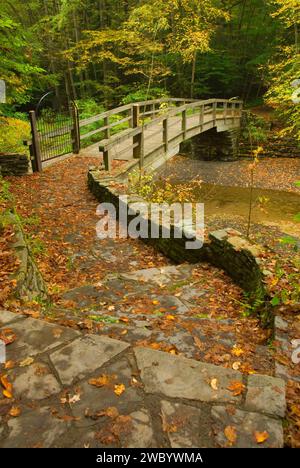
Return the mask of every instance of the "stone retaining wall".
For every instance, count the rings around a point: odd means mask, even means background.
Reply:
[[[182,143],[180,147],[180,152],[192,155],[194,159],[211,160],[232,161],[237,159],[238,155],[240,132],[239,128],[226,131],[220,132],[213,128]]]
[[[0,154],[0,175],[5,176],[20,176],[24,175],[28,173],[29,165],[29,160],[26,155],[14,154]]]
[[[185,220],[185,226],[172,225],[168,227],[160,223],[158,229],[160,234],[158,238],[151,238],[150,234],[156,221],[152,220],[147,212],[141,216],[147,226],[148,237],[142,240],[153,245],[171,259],[178,263],[186,262],[195,263],[203,261],[207,261],[222,269],[239,285],[249,294],[249,300],[253,303],[264,300],[266,293],[263,282],[264,276],[263,271],[260,267],[262,251],[260,247],[252,244],[238,232],[230,228],[210,233],[209,238],[201,248],[186,249],[186,241],[201,241],[200,237],[195,234],[195,230],[192,224]],[[104,178],[99,170],[91,169],[88,174],[88,184],[91,191],[100,202],[111,202],[119,210],[119,198],[122,193],[120,184],[116,178]],[[147,202],[137,195],[129,195],[126,201],[122,201],[123,207],[128,213],[128,224],[136,215],[141,213],[137,204],[142,203],[148,207]],[[170,234],[169,238],[163,238],[161,234],[163,230],[167,230]],[[175,238],[175,234],[181,238]]]

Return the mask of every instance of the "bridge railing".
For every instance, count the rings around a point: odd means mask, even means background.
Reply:
[[[144,167],[144,159],[152,160],[155,156],[163,152],[167,154],[184,140],[211,128],[222,125],[229,126],[238,126],[242,115],[242,101],[219,99],[198,100],[172,99],[160,99],[132,104],[130,117],[130,128],[103,140],[100,144],[99,149],[103,154],[105,169],[110,171],[112,160],[117,159],[125,152],[132,151],[132,158],[140,160],[140,167]],[[126,148],[121,145],[126,141],[128,142]],[[115,114],[119,109],[114,109]]]
[[[117,146],[126,140],[132,138],[132,143],[126,146],[126,150],[132,149],[134,158],[139,158],[143,165],[143,155],[147,155],[144,143],[149,137],[146,131],[156,125],[160,125],[163,141],[159,146],[168,148],[174,139],[172,128],[179,124],[181,129],[175,137],[175,143],[182,136],[186,138],[187,134],[191,129],[191,118],[199,115],[199,120],[196,127],[206,122],[208,114],[213,116],[213,121],[224,118],[226,123],[233,118],[240,118],[242,102],[218,99],[198,100],[179,98],[163,98],[125,105],[81,120],[76,109],[68,119],[68,126],[55,128],[45,135],[41,134],[36,119],[35,112],[32,110],[32,139],[23,143],[29,146],[31,155],[37,169],[42,171],[42,164],[45,159],[42,154],[43,144],[43,138],[47,137],[47,145],[54,150],[52,158],[60,156],[61,152],[55,153],[55,142],[59,139],[60,147],[66,148],[72,147],[74,153],[79,153],[81,147],[98,142],[104,154],[105,166],[109,171],[112,159],[119,157],[123,150],[117,151]],[[69,141],[69,147],[65,142]],[[156,135],[160,132],[158,128]]]

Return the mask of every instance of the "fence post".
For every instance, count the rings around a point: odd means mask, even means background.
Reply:
[[[167,155],[168,151],[168,145],[169,141],[168,134],[168,117],[166,117],[163,121],[163,140],[165,152]]]
[[[75,154],[79,154],[80,150],[80,135],[79,118],[78,109],[75,103],[73,101],[72,104],[72,110],[71,115],[72,113],[73,126],[71,130],[72,140],[72,145],[73,153]]]
[[[32,154],[34,159],[33,170],[35,172],[42,172],[42,167],[41,154],[39,137],[39,133],[37,128],[36,115],[35,111],[29,111],[29,116],[31,128],[32,140]]]

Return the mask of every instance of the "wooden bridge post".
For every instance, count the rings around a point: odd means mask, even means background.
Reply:
[[[104,126],[106,127],[104,131],[104,133],[105,139],[109,139],[110,137],[110,132],[109,121],[109,117],[107,116],[105,117],[104,118]]]
[[[37,127],[36,115],[35,111],[29,111],[29,116],[31,128],[32,140],[32,152],[34,159],[34,165],[35,172],[42,172],[42,167],[41,154],[39,137],[39,133]]]
[[[168,132],[168,117],[166,117],[163,121],[163,142],[166,155],[168,152],[168,145],[169,141]]]
[[[213,124],[215,128],[216,125],[216,119],[217,107],[217,103],[215,100],[213,103]]]
[[[186,136],[187,124],[187,112],[185,108],[182,112],[182,128],[183,138],[185,141]]]
[[[227,118],[227,102],[224,102],[223,105],[223,110],[224,120],[224,124],[226,124]]]
[[[143,149],[144,137],[143,128],[142,128],[140,133],[137,134],[133,136],[133,158],[135,159],[139,159],[140,161],[140,167],[142,170],[143,166],[143,157],[144,147]],[[139,127],[140,108],[139,104],[134,104],[132,108],[132,124],[133,128],[135,128]]]
[[[132,111],[132,127],[135,128],[139,126],[139,111],[140,109],[139,104],[133,104]]]
[[[199,120],[199,124],[201,127],[201,132],[202,130],[204,119],[204,105],[201,105],[200,107]]]

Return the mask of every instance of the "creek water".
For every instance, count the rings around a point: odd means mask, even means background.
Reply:
[[[300,194],[281,190],[274,190],[256,187],[252,190],[252,223],[274,226],[284,233],[300,238],[300,223],[294,219],[295,215],[300,212]],[[210,183],[202,182],[201,187],[195,187],[193,194],[197,201],[204,203],[205,215],[207,220],[213,218],[223,219],[227,221],[233,220],[237,220],[242,224],[246,225],[249,211],[249,203],[251,192],[250,187],[234,186],[230,186],[230,175],[228,178],[227,185],[222,185],[211,183],[211,176]],[[160,172],[160,177],[163,179],[167,177],[169,182],[175,186],[182,183],[187,184],[188,180],[192,180],[195,174],[193,170],[190,172],[189,177],[185,176],[189,173],[189,160],[187,157],[186,164],[186,170],[181,170],[182,178],[179,171],[166,171],[164,167]],[[198,161],[197,177],[202,178],[201,161]],[[205,168],[206,174],[209,170],[209,166],[205,162]],[[224,168],[226,171],[226,164]]]

